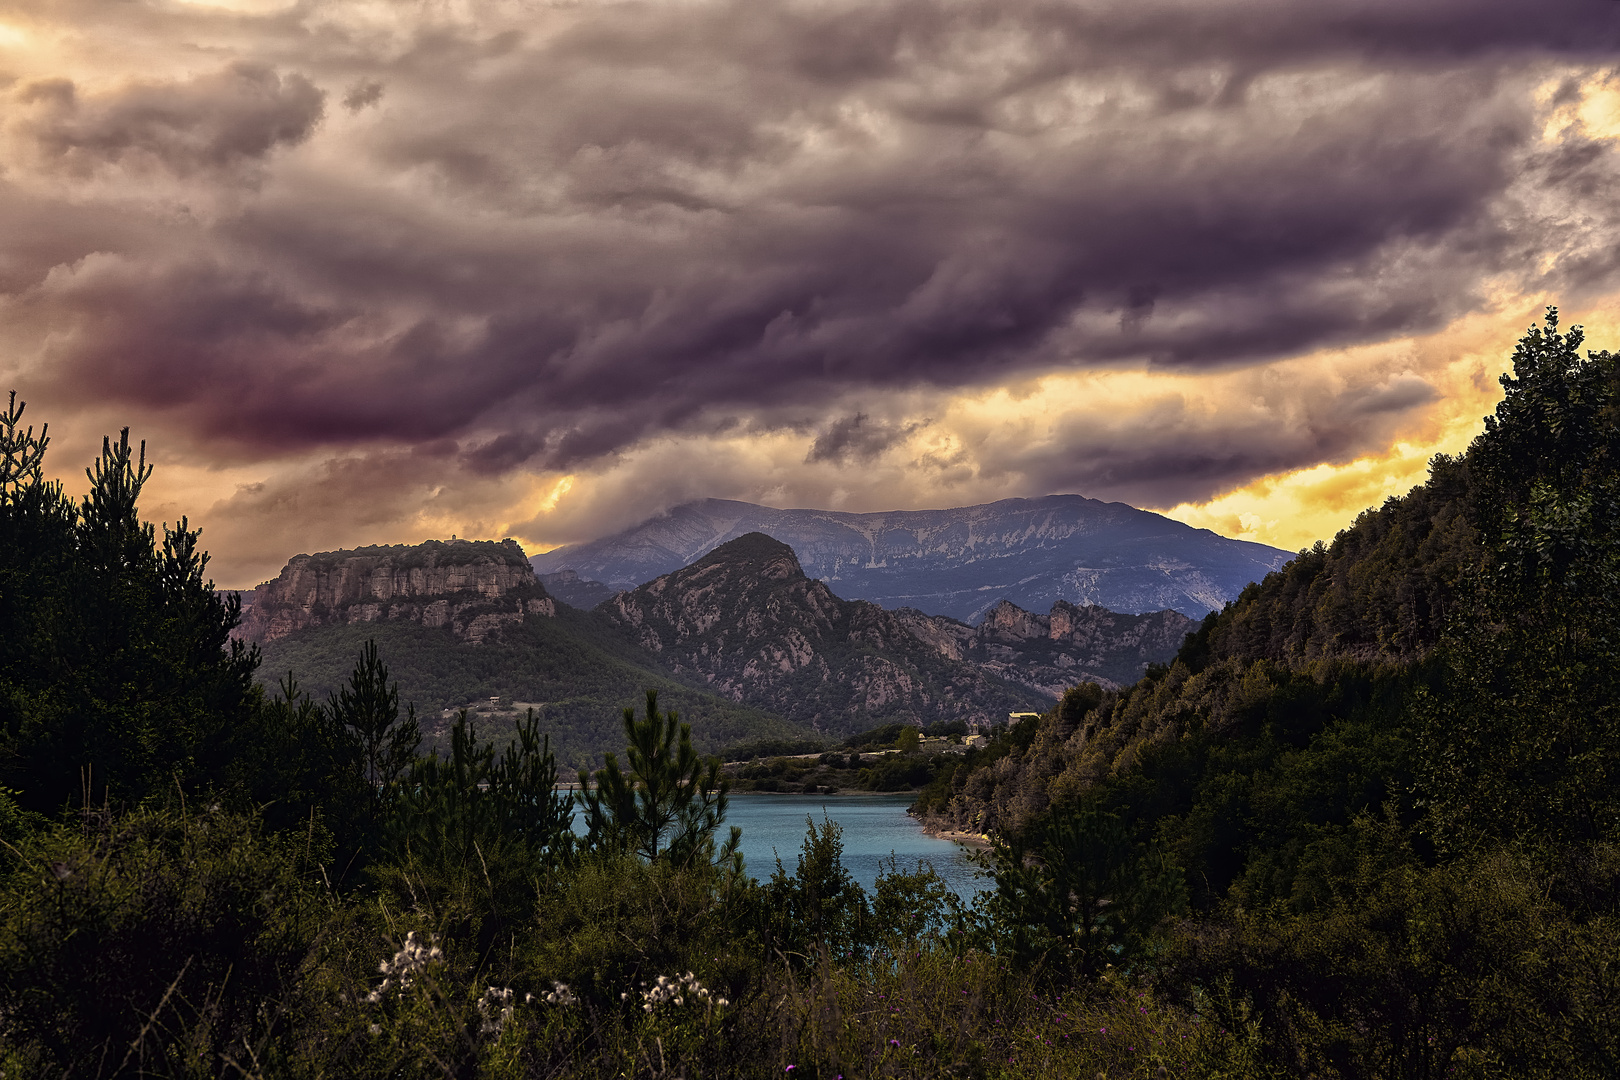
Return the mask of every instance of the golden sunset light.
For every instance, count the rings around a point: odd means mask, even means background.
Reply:
[[[0,372],[53,430],[52,470],[75,492],[102,436],[129,425],[158,465],[148,493],[156,512],[202,524],[221,585],[251,587],[299,551],[447,536],[514,537],[534,552],[599,536],[691,498],[864,511],[955,506],[1065,492],[1152,509],[1221,534],[1293,550],[1331,536],[1364,509],[1421,481],[1429,456],[1463,449],[1494,402],[1513,341],[1548,303],[1590,327],[1594,348],[1613,344],[1615,203],[1604,195],[1620,130],[1620,91],[1599,58],[1532,47],[1431,57],[1415,22],[1397,35],[1424,63],[1342,51],[1326,37],[1244,38],[1197,18],[1145,49],[1117,13],[1077,8],[1040,34],[1026,21],[957,14],[910,26],[898,8],[660,3],[638,7],[477,2],[437,5],[196,1],[99,6],[14,4],[1,19],[0,211],[11,224],[0,267]]]

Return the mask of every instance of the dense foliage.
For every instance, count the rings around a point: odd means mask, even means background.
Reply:
[[[290,676],[268,693],[253,682],[255,655],[229,639],[238,611],[208,588],[194,531],[153,532],[133,511],[146,468],[125,437],[107,444],[80,505],[41,478],[45,436],[22,426],[15,402],[0,422],[0,1070],[7,1076],[212,1076],[1605,1077],[1620,1074],[1620,742],[1615,683],[1618,365],[1551,318],[1521,341],[1503,403],[1466,456],[1435,459],[1430,481],[1272,574],[1191,635],[1175,661],[1120,692],[1086,684],[966,753],[935,752],[908,726],[783,764],[812,780],[831,768],[876,784],[885,770],[926,769],[917,811],[943,826],[990,834],[991,894],[969,908],[926,867],[890,866],[868,893],[845,870],[837,825],[811,820],[798,861],[757,880],[721,842],[729,780],[657,694],[621,721],[628,747],[575,796],[561,789],[546,718],[527,712],[499,749],[461,712],[431,753],[377,646],[355,641],[347,676],[312,697]],[[587,811],[583,836],[569,826],[571,800]]]
[[[0,421],[0,783],[20,790],[25,806],[43,811],[103,789],[136,800],[181,779],[221,778],[232,758],[231,735],[250,713],[256,653],[228,636],[240,610],[234,597],[221,600],[203,582],[207,558],[197,547],[198,535],[183,519],[158,542],[152,525],[139,520],[135,503],[150,472],[143,443],[136,454],[125,429],[117,443],[105,441],[101,457],[88,472],[91,491],[76,505],[58,484],[43,481],[42,462],[49,434],[21,427],[23,408],[13,396]]]
[[[1007,854],[1037,845],[1065,820],[1119,820],[1138,849],[1172,860],[1181,869],[1192,913],[1155,962],[1156,978],[1233,1025],[1248,1024],[1273,1069],[1304,1075],[1612,1075],[1620,1049],[1612,1012],[1620,911],[1620,719],[1616,713],[1620,612],[1616,434],[1620,408],[1620,367],[1608,352],[1581,355],[1581,331],[1560,332],[1555,311],[1519,343],[1503,402],[1465,456],[1434,459],[1428,483],[1363,515],[1329,545],[1315,545],[1203,623],[1171,665],[1116,694],[1076,687],[1052,713],[1014,728],[922,794],[918,808],[943,824],[1002,836]]]

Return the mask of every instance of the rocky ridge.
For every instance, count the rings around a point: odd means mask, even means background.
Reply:
[[[679,674],[698,677],[716,694],[762,707],[831,735],[847,733],[898,720],[920,724],[961,719],[975,728],[1005,721],[1008,712],[1050,706],[1052,695],[1013,684],[977,664],[956,659],[915,635],[899,615],[869,602],[842,600],[823,582],[807,577],[791,547],[763,534],[751,533],[723,544],[693,564],[612,597],[597,608],[625,636]]]
[[[1109,690],[1136,682],[1150,664],[1168,662],[1198,623],[1171,609],[1137,615],[1116,613],[1097,605],[1079,606],[1059,600],[1046,615],[1030,613],[1004,599],[989,611],[976,628],[945,616],[931,616],[911,608],[894,612],[906,629],[948,658],[975,663],[994,675],[1055,697],[1082,681],[1094,682]]]
[[[1069,494],[948,509],[865,513],[767,507],[738,501],[709,499],[676,506],[618,534],[536,555],[531,560],[541,575],[573,571],[580,577],[625,590],[688,565],[722,544],[750,532],[763,532],[791,546],[808,576],[826,581],[841,597],[868,600],[890,610],[906,607],[975,623],[1004,599],[1028,611],[1043,611],[1061,599],[1077,606],[1097,605],[1115,612],[1145,614],[1169,608],[1196,619],[1236,598],[1244,587],[1282,564],[1291,554],[1263,545],[1230,539],[1133,507]]]
[[[499,629],[531,617],[553,617],[557,606],[538,579],[517,542],[450,540],[413,545],[376,546],[293,557],[275,580],[262,584],[245,600],[240,635],[251,641],[268,642],[309,627],[403,619],[430,627],[448,627],[457,638],[479,644]]]

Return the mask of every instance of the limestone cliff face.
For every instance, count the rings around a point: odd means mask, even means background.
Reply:
[[[961,719],[975,727],[1003,721],[1009,711],[1050,705],[1049,697],[1012,686],[976,665],[957,662],[918,640],[894,614],[868,602],[841,600],[825,583],[807,578],[791,548],[756,532],[726,543],[690,566],[615,596],[597,607],[630,640],[652,652],[675,671],[701,678],[708,688],[737,701],[764,707],[834,734],[860,730],[894,719],[917,723]]]
[[[529,618],[555,616],[555,603],[536,578],[520,546],[514,541],[431,541],[415,546],[378,546],[293,557],[276,580],[260,585],[246,609],[240,633],[249,640],[270,641],[310,626],[406,619],[432,627],[449,627],[456,636],[478,644],[501,627]]]
[[[946,657],[977,664],[1001,677],[1054,696],[1082,681],[1096,682],[1110,689],[1133,683],[1150,664],[1167,662],[1174,657],[1187,633],[1196,628],[1194,621],[1173,610],[1134,615],[1117,613],[1096,605],[1079,606],[1059,600],[1046,616],[1028,612],[1005,600],[992,607],[976,628],[945,616],[931,616],[910,608],[894,612],[912,634]]]

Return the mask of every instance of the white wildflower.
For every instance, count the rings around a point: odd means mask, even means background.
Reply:
[[[510,988],[489,986],[476,1004],[481,1017],[480,1034],[498,1036],[504,1025],[511,1020],[513,1012],[512,1000],[514,995]]]
[[[373,1004],[379,1003],[386,991],[393,987],[400,991],[408,990],[416,976],[426,969],[428,965],[443,958],[442,950],[435,944],[430,934],[419,940],[416,930],[408,934],[405,942],[392,958],[379,962],[378,970],[385,978],[366,998],[367,1002]]]
[[[710,991],[702,985],[692,972],[687,972],[675,978],[661,975],[656,978],[653,986],[641,993],[643,1011],[651,1013],[659,1006],[667,1002],[676,1006],[684,1006],[689,995],[695,1002],[708,1002],[716,1006],[723,1006],[729,1003],[724,999],[711,997]],[[628,1000],[629,994],[621,994],[621,1000]]]

